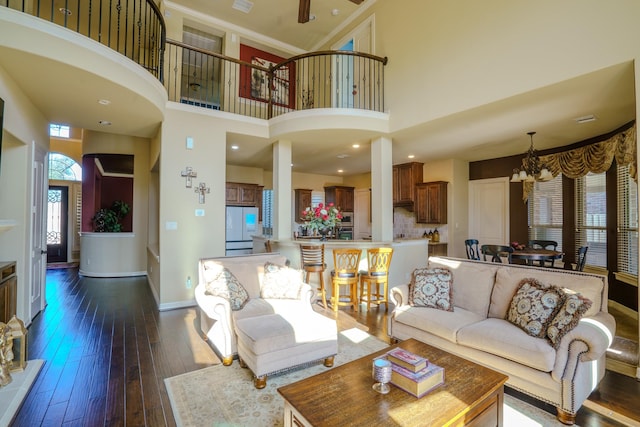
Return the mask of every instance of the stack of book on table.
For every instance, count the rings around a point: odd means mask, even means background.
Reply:
[[[386,353],[385,357],[392,365],[392,370],[391,383],[417,397],[421,397],[440,385],[444,383],[444,368],[429,362],[426,358],[420,356],[400,348],[396,348]]]

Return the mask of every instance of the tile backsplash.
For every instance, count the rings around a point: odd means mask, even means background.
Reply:
[[[424,233],[437,229],[440,235],[440,242],[448,242],[448,232],[447,225],[427,224],[416,223],[415,213],[400,207],[396,207],[394,210],[394,238],[401,238],[401,234],[406,238],[415,238],[422,237]]]

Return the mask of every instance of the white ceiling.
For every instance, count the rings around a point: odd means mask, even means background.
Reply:
[[[541,89],[396,132],[390,136],[393,140],[393,164],[406,162],[410,153],[419,161],[458,158],[470,161],[494,158],[524,153],[529,145],[528,131],[536,131],[535,146],[539,150],[566,145],[610,132],[635,118],[634,71],[632,62],[614,66]],[[161,119],[156,109],[150,107],[133,92],[117,84],[60,62],[48,61],[39,56],[0,47],[0,64],[22,89],[48,120],[86,129],[146,137],[154,136]],[[231,8],[232,0],[177,0],[178,4],[206,13],[215,13],[217,17],[264,34],[285,43],[307,48],[326,38],[351,13],[359,13],[371,0],[366,0],[359,7],[347,0],[311,0],[311,11],[319,18],[306,24],[297,24],[298,0],[255,0],[252,13],[244,14]],[[370,171],[370,153],[368,136],[338,131],[298,134],[293,144],[294,171],[332,175],[341,167],[347,175]],[[242,148],[237,151],[228,150],[228,163],[272,170],[270,141],[229,134],[228,146],[238,144]],[[586,109],[598,119],[587,124],[577,124],[574,119]],[[104,115],[105,110],[95,102],[107,93],[113,104],[108,117]],[[107,130],[97,122],[106,119],[113,123]],[[330,14],[331,8],[338,8],[341,12],[335,17]],[[352,149],[352,143],[361,143],[360,149]]]

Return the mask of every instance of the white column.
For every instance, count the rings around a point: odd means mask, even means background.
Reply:
[[[393,188],[392,139],[383,137],[372,140],[371,147],[371,181],[372,189],[371,193],[372,241],[393,241]]]
[[[290,240],[292,236],[292,199],[291,166],[292,156],[291,141],[285,140],[281,140],[273,144],[273,224],[274,228],[273,233],[274,240]]]

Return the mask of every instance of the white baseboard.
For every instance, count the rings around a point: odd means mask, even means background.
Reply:
[[[175,302],[171,303],[161,304],[157,307],[161,311],[165,311],[183,308],[187,308],[196,306],[197,304],[194,298],[193,300]]]

